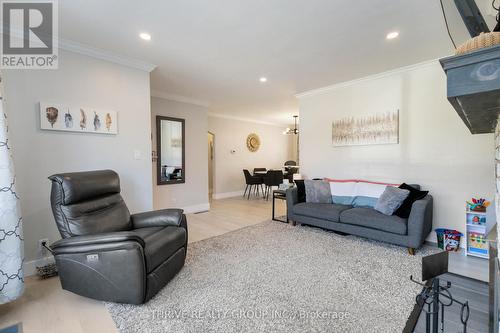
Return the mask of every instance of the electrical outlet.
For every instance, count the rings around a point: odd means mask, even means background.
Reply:
[[[47,254],[47,250],[43,245],[44,243],[47,247],[49,245],[49,241],[48,238],[46,238],[38,240],[38,249],[39,253],[43,256],[46,256]]]

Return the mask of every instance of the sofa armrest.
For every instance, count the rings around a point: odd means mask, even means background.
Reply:
[[[287,212],[288,218],[293,218],[293,214],[292,207],[298,203],[298,191],[297,187],[293,187],[286,190],[286,196]]]
[[[415,201],[412,206],[411,212],[408,221],[408,225],[409,247],[414,248],[418,248],[422,245],[426,238],[432,230],[433,212],[433,198],[431,195],[427,195],[427,196],[420,200]]]
[[[286,190],[286,198],[287,206],[291,206],[290,207],[298,203],[298,191],[296,187],[293,187]]]
[[[162,209],[164,210],[159,210],[141,213],[131,215],[131,219],[132,223],[134,229],[152,227],[181,226],[183,218],[183,209]]]
[[[119,232],[113,232],[82,236],[78,236],[62,239],[52,244],[51,247],[56,253],[61,251],[65,248],[73,247],[86,246],[93,246],[98,247],[101,245],[105,245],[124,242],[128,241],[132,241],[138,243],[143,247],[145,246],[144,240],[136,234],[132,232],[126,231]]]

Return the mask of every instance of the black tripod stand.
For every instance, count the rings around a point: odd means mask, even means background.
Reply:
[[[467,333],[467,323],[469,318],[470,312],[468,301],[463,302],[459,301],[450,294],[451,282],[447,281],[445,286],[441,286],[438,276],[448,272],[448,252],[443,252],[422,258],[422,279],[425,283],[414,280],[413,276],[409,276],[411,281],[423,287],[422,291],[416,296],[416,303],[420,310],[426,313],[426,333],[438,333],[438,331],[444,332],[444,325],[445,307],[450,307],[454,303],[460,304],[461,308],[460,319],[463,326],[463,333]]]

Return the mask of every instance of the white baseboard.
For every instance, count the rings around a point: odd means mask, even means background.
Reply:
[[[36,267],[38,266],[42,266],[50,263],[54,263],[55,261],[53,257],[54,256],[48,256],[46,257],[34,260],[24,262],[23,267],[24,275],[25,277],[30,276],[36,275]]]
[[[214,193],[212,198],[216,200],[221,199],[235,197],[239,196],[243,196],[244,191],[242,190],[233,192],[218,193]]]
[[[207,203],[183,207],[181,208],[185,211],[183,212],[189,214],[193,213],[196,213],[208,211],[210,210],[210,205],[207,201]]]

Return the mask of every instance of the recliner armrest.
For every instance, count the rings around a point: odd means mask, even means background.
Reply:
[[[116,232],[104,233],[92,235],[78,236],[62,239],[52,244],[51,246],[56,252],[58,248],[59,249],[66,247],[84,246],[93,245],[100,245],[123,242],[126,241],[133,241],[139,243],[143,248],[145,245],[144,240],[136,234],[132,232],[126,231]]]
[[[164,209],[154,211],[135,214],[131,215],[131,219],[132,223],[134,229],[152,227],[181,226],[183,215],[183,209]]]

